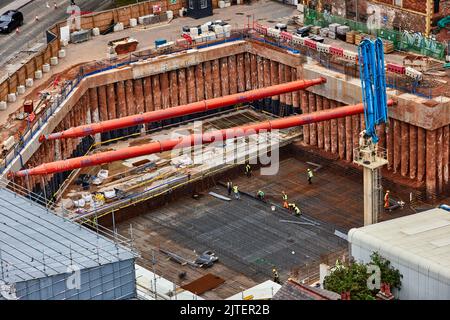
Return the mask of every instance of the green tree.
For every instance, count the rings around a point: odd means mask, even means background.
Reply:
[[[350,292],[350,298],[353,300],[374,300],[379,290],[377,289],[372,291],[368,289],[367,280],[370,275],[367,271],[367,267],[370,265],[376,265],[380,268],[381,276],[381,283],[388,283],[390,287],[400,289],[402,276],[399,271],[390,265],[390,261],[382,257],[378,252],[374,252],[371,256],[371,261],[367,264],[352,262],[346,265],[341,264],[337,262],[335,267],[332,268],[330,275],[326,276],[324,280],[324,288],[337,293]]]
[[[324,288],[337,293],[350,292],[350,298],[353,300],[373,300],[372,292],[368,289],[367,282],[368,275],[366,265],[354,262],[346,266],[339,264],[332,270],[331,274],[325,277],[324,282]]]
[[[394,288],[401,289],[401,279],[404,277],[401,275],[399,270],[392,267],[390,261],[381,256],[378,252],[373,252],[371,256],[371,260],[370,264],[376,265],[380,268],[381,276],[381,283],[385,283],[389,284],[392,289]]]

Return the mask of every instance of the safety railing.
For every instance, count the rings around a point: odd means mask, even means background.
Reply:
[[[15,195],[29,200],[31,204],[36,205],[42,206],[44,210],[45,210],[52,214],[57,214],[49,208],[55,205],[55,203],[38,194],[37,194],[26,188],[22,186],[4,178],[0,178],[0,189],[5,189],[9,190],[15,194]],[[117,233],[116,230],[111,230],[99,224],[92,224],[91,222],[91,226],[99,235],[104,236],[114,241],[118,244],[123,245],[128,248],[133,250],[132,239],[129,239]],[[66,217],[60,216],[64,219]]]
[[[417,53],[438,59],[443,60],[445,56],[445,44],[438,41],[432,37],[425,37],[421,32],[407,31],[399,32],[399,31],[383,28],[369,28],[366,23],[356,21],[337,16],[332,15],[326,12],[319,12],[310,8],[305,8],[304,17],[304,25],[313,25],[323,27],[327,27],[333,23],[349,26],[351,30],[373,35],[392,42],[396,50],[403,51],[408,51]]]

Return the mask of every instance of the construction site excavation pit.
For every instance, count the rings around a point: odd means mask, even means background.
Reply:
[[[83,156],[94,147],[122,137],[138,136],[150,129],[156,129],[155,124],[138,125],[74,138],[39,141],[40,137],[81,125],[87,125],[153,111],[170,109],[174,107],[298,80],[325,79],[326,83],[250,102],[254,109],[279,117],[329,110],[346,105],[354,105],[362,102],[360,80],[347,72],[327,68],[323,66],[323,60],[317,61],[308,51],[300,50],[296,52],[251,39],[233,41],[200,49],[194,49],[154,57],[84,78],[68,97],[41,128],[40,132],[8,166],[7,171],[18,171],[25,168],[32,168],[44,163]],[[393,183],[412,188],[417,200],[434,199],[448,194],[449,178],[449,99],[430,100],[388,89],[388,95],[395,100],[395,105],[389,108],[390,126],[379,126],[380,147],[387,150],[389,165],[381,171],[384,177]],[[359,133],[364,127],[364,117],[361,113],[350,116],[299,126],[300,140],[296,145],[301,150],[335,160],[344,166],[352,167],[353,154],[358,144]],[[76,174],[67,171],[42,176],[16,177],[15,182],[41,195],[46,201],[59,202],[65,190],[66,179]],[[172,123],[212,115],[212,110],[157,122],[160,128]],[[214,112],[224,112],[223,108]]]
[[[345,234],[352,228],[363,225],[363,185],[361,171],[353,162],[354,151],[358,146],[360,132],[365,128],[360,82],[356,64],[302,48],[291,49],[250,37],[209,46],[156,56],[93,74],[82,79],[39,130],[9,164],[6,172],[15,172],[14,182],[24,188],[20,193],[27,189],[40,196],[33,198],[61,216],[92,228],[107,227],[131,239],[140,253],[139,263],[146,268],[155,267],[158,274],[181,286],[202,276],[219,276],[225,283],[198,296],[208,299],[226,298],[271,277],[272,268],[276,267],[283,281],[291,277],[310,284],[318,280],[319,263],[332,264],[338,259],[346,259],[347,245]],[[379,147],[386,150],[389,163],[382,171],[382,185],[393,190],[392,197],[399,200],[427,201],[449,195],[449,150],[450,98],[428,99],[388,89],[389,125],[378,126]],[[176,143],[193,135],[234,128],[255,128],[262,125],[268,131],[188,145],[178,149]],[[210,269],[199,268],[169,260],[167,252],[189,261],[206,250],[214,251],[221,260]],[[302,215],[298,217],[282,207],[282,191],[302,209]],[[411,205],[393,212],[381,212],[380,221],[414,213]],[[229,179],[240,188],[241,200],[228,194],[225,185]],[[251,179],[244,175],[244,164],[250,160],[253,170]],[[314,168],[313,184],[308,184],[305,173],[308,168]],[[137,156],[129,151],[145,147],[153,151]],[[110,161],[92,162],[106,154],[118,156]],[[288,87],[296,84],[295,90],[271,91],[284,84]],[[262,202],[255,197],[259,190],[265,191],[266,199]],[[270,174],[262,172],[275,164],[277,169]],[[67,171],[64,162],[78,165]],[[284,123],[277,131],[272,125]],[[287,125],[294,116],[298,121]],[[185,279],[177,278],[181,273],[185,273]],[[151,266],[153,256],[158,263]],[[273,94],[260,95],[265,90]]]

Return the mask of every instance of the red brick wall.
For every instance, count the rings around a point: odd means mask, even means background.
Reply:
[[[403,8],[409,9],[414,11],[426,13],[426,1],[428,0],[403,0]]]

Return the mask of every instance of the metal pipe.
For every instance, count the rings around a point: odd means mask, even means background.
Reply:
[[[142,114],[129,116],[70,128],[64,131],[53,133],[47,136],[43,135],[39,138],[40,143],[46,140],[54,140],[68,138],[75,138],[138,125],[148,123],[174,118],[190,114],[202,112],[236,104],[249,102],[285,93],[296,91],[327,82],[325,78],[318,78],[310,80],[299,80],[254,90],[196,102],[165,109],[148,112]]]
[[[213,143],[219,141],[256,134],[262,131],[269,131],[303,125],[363,113],[364,109],[363,104],[357,104],[300,115],[293,116],[251,124],[243,126],[197,134],[192,134],[188,136],[149,143],[144,145],[131,147],[119,150],[105,152],[92,155],[57,161],[43,164],[36,167],[16,172],[11,174],[19,177],[37,175],[51,174],[118,161],[150,154],[188,147],[196,145]],[[389,99],[388,106],[392,105],[393,101]]]

